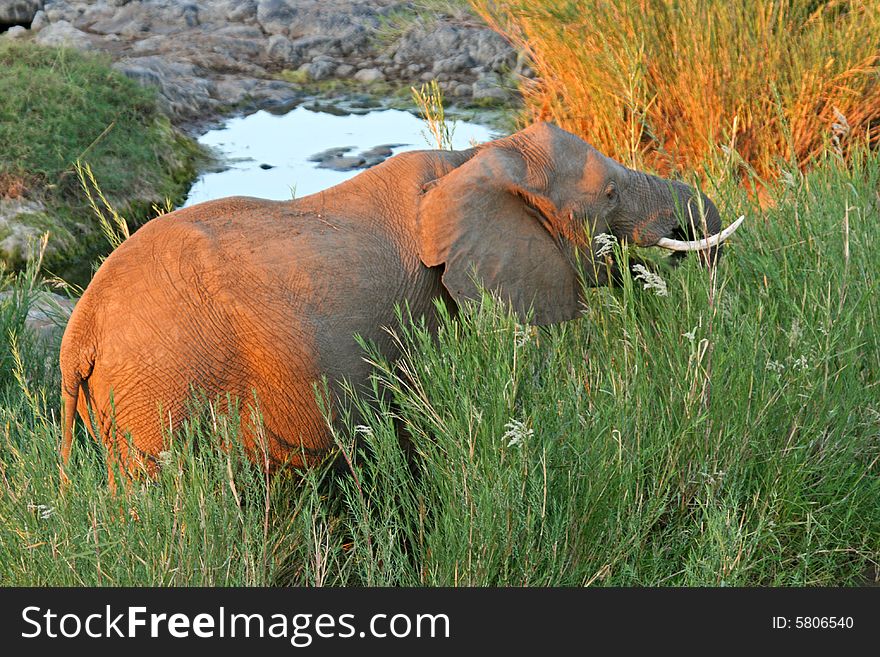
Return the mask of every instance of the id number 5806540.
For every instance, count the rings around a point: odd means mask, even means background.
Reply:
[[[850,629],[855,625],[852,617],[842,617],[797,616],[794,620],[794,628],[799,629]]]

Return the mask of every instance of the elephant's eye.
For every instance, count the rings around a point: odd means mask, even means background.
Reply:
[[[605,194],[606,198],[610,201],[616,201],[618,194],[617,185],[613,182],[609,182],[605,189]]]

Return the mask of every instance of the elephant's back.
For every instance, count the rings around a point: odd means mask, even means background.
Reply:
[[[273,239],[271,227],[278,231],[277,217],[281,216],[283,203],[244,197],[229,197],[181,209],[149,221],[106,258],[83,295],[84,300],[93,295],[103,298],[117,296],[131,300],[134,291],[153,298],[160,292],[171,297],[193,285],[211,284],[211,277],[217,277],[235,266],[242,255],[253,245]]]
[[[102,265],[79,303],[66,333],[70,363],[76,363],[76,353],[87,353],[93,365],[89,386],[94,399],[108,414],[112,395],[114,411],[122,426],[150,437],[151,450],[160,443],[147,419],[155,417],[157,406],[176,419],[185,416],[185,405],[194,388],[212,395],[229,393],[244,401],[254,393],[279,395],[279,391],[306,399],[312,388],[299,390],[292,379],[294,370],[305,380],[315,377],[308,363],[314,359],[312,341],[296,317],[299,300],[297,295],[278,296],[271,273],[254,268],[252,248],[236,247],[246,236],[238,234],[254,222],[242,220],[262,210],[265,202],[254,199],[223,199],[193,212],[189,208],[153,220],[123,243]]]
[[[106,367],[125,369],[173,355],[178,365],[191,362],[194,368],[209,371],[223,369],[223,363],[238,363],[241,339],[235,322],[247,313],[260,313],[260,297],[252,288],[265,286],[265,281],[256,280],[252,272],[242,270],[241,261],[248,260],[242,249],[235,249],[236,233],[241,232],[242,216],[251,215],[266,202],[255,199],[230,198],[177,211],[150,221],[115,250],[100,267],[77,306],[78,310],[67,330],[72,335],[90,333],[95,344],[96,359]]]

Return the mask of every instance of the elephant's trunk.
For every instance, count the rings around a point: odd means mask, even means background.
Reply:
[[[710,264],[717,259],[722,242],[734,232],[741,222],[741,218],[722,232],[721,218],[716,206],[707,196],[680,182],[646,176],[648,192],[655,199],[652,207],[656,208],[643,223],[634,230],[633,235],[637,243],[643,246],[657,246],[678,252],[698,251],[703,264]]]

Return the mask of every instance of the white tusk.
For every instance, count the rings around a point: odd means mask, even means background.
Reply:
[[[674,251],[691,251],[704,250],[718,245],[732,235],[744,220],[745,216],[740,216],[737,220],[721,232],[702,239],[690,241],[683,241],[667,238],[660,238],[655,246]]]

